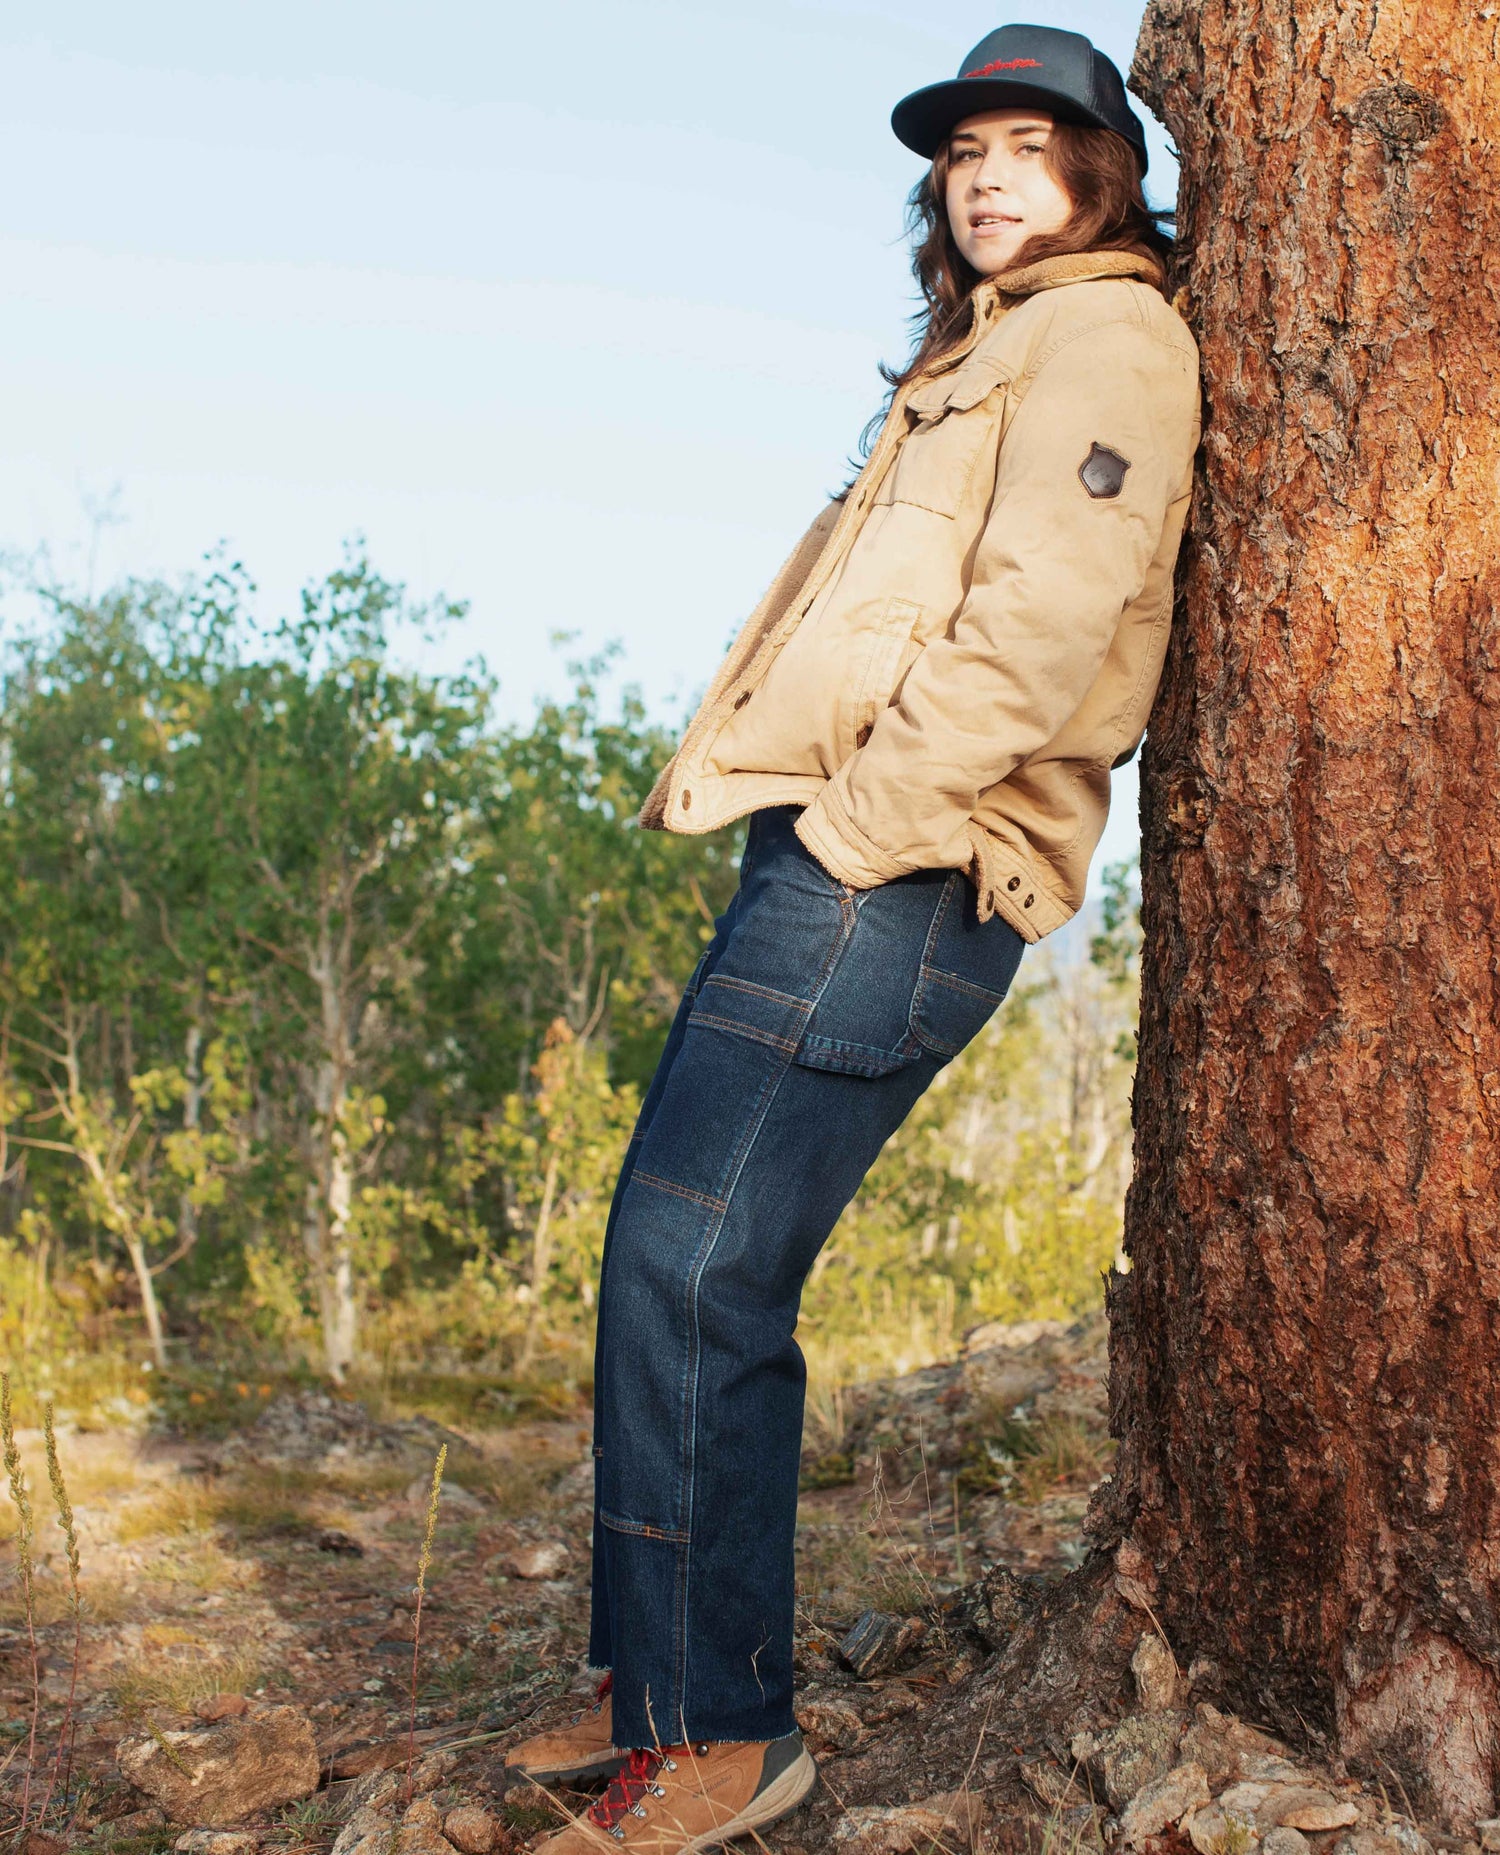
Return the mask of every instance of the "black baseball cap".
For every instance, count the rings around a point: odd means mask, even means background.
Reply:
[[[1029,24],[1007,24],[989,33],[964,59],[956,79],[919,89],[897,103],[890,122],[898,138],[916,153],[930,160],[957,123],[968,116],[1001,107],[1032,105],[1060,119],[1103,127],[1123,136],[1134,149],[1144,176],[1148,159],[1143,124],[1127,103],[1123,79],[1116,65],[1081,33]]]

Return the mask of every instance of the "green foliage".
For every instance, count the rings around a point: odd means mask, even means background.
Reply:
[[[586,1386],[593,1293],[613,1182],[683,982],[734,890],[741,835],[641,832],[632,822],[674,740],[628,688],[608,714],[599,689],[616,651],[567,664],[571,689],[519,727],[496,723],[484,667],[444,676],[413,668],[396,642],[462,616],[443,600],[419,609],[354,553],[282,622],[258,626],[237,569],[183,588],[130,584],[94,602],[54,596],[48,625],[10,646],[0,685],[0,1361],[27,1362],[21,1399],[146,1415],[209,1434],[232,1425],[287,1381],[359,1372],[366,1395],[416,1398],[419,1383],[457,1418],[572,1409]],[[1119,1244],[1140,926],[1131,874],[1108,871],[1102,923],[1084,962],[1037,948],[992,1027],[942,1077],[890,1143],[814,1269],[800,1330],[817,1376],[898,1369],[949,1349],[974,1322],[1083,1312]]]

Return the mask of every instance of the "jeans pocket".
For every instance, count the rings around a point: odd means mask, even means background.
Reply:
[[[958,1055],[985,1026],[1007,994],[1026,942],[999,914],[979,922],[975,892],[965,876],[955,870],[933,919],[923,954],[911,1012],[911,1029],[924,1048],[945,1060]]]
[[[864,891],[848,901],[847,935],[818,993],[794,1059],[804,1067],[870,1077],[889,1075],[918,1062],[925,1052],[912,1027],[912,1008],[920,980],[921,956],[948,871],[916,873]]]

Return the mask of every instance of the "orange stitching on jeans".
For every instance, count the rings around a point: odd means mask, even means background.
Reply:
[[[696,1025],[720,1028],[748,1039],[762,1042],[773,1046],[788,1053],[794,1052],[798,1046],[796,1040],[788,1039],[718,1015],[695,1010],[689,1021],[689,1027]]]
[[[639,1180],[659,1190],[685,1198],[721,1213],[727,1208],[726,1201],[697,1191],[674,1182],[645,1172],[637,1167],[632,1174],[632,1182]]]

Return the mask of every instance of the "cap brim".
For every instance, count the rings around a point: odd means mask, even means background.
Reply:
[[[993,77],[949,80],[920,89],[900,101],[892,111],[891,126],[898,139],[916,154],[931,160],[955,125],[969,116],[993,109],[1029,105],[1056,118],[1091,126],[1114,128],[1075,102],[1050,91],[1009,78]],[[1144,173],[1147,151],[1133,144]]]

